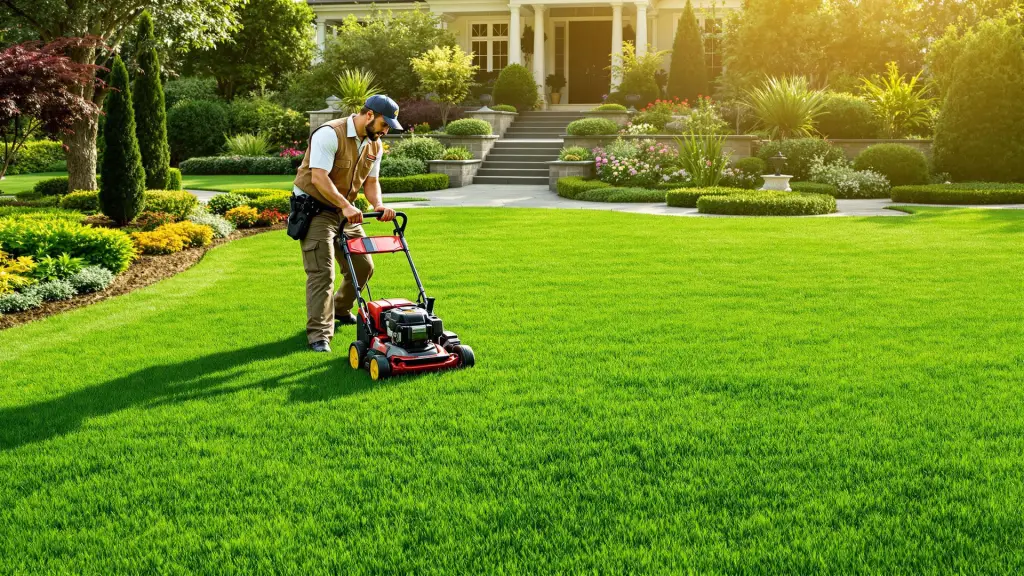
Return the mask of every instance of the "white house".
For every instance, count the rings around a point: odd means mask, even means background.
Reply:
[[[443,26],[452,31],[463,50],[475,52],[477,64],[485,71],[496,71],[513,62],[532,67],[536,79],[540,82],[550,73],[560,73],[566,78],[566,87],[561,90],[563,104],[593,104],[601,101],[602,95],[607,94],[614,82],[608,70],[610,54],[621,53],[623,41],[633,41],[640,52],[649,44],[656,50],[670,50],[685,0],[646,0],[599,2],[591,0],[542,0],[526,3],[510,2],[503,0],[440,0],[380,2],[375,3],[347,0],[306,0],[317,16],[316,33],[318,46],[322,49],[333,27],[349,15],[364,17],[376,7],[396,11],[417,9],[428,10],[439,15]],[[742,0],[694,0],[693,5],[705,35],[706,64],[714,76],[722,69],[718,37],[723,19],[729,11],[740,9]],[[527,26],[545,33],[533,35],[533,47],[522,46],[522,34]],[[665,59],[665,68],[669,65],[670,56]]]

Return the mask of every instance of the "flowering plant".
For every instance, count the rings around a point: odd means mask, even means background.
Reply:
[[[687,100],[676,97],[670,99],[658,99],[648,104],[641,112],[652,112],[673,115],[685,115],[690,113],[690,107]]]
[[[728,125],[722,117],[716,105],[710,97],[704,97],[702,96],[697,98],[697,105],[690,113],[687,122],[687,132],[694,134],[709,135],[720,134],[724,134]]]
[[[666,145],[650,140],[644,140],[634,143],[619,139],[604,148],[597,148],[593,150],[596,172],[600,180],[617,186],[652,187],[659,182],[683,181],[684,175],[679,174],[678,155]]]
[[[723,136],[705,135],[689,135],[682,138],[676,138],[679,149],[679,154],[682,165],[691,176],[694,184],[702,188],[718,186],[728,162],[728,157],[722,151],[724,140]]]
[[[757,187],[761,179],[760,176],[734,168],[725,168],[722,172],[721,180],[719,185],[723,187],[730,188],[753,189]]]
[[[822,156],[816,156],[812,159],[809,171],[811,181],[835,186],[840,198],[883,198],[889,196],[891,187],[889,181],[884,175],[870,170],[856,171],[845,161],[827,164]]]
[[[278,157],[287,158],[293,158],[303,156],[304,152],[292,147],[281,149]]]
[[[624,129],[620,130],[620,134],[633,135],[646,135],[657,134],[660,130],[652,124],[646,123],[637,123],[629,122]]]

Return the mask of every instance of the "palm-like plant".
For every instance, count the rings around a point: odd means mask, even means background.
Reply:
[[[900,74],[898,66],[895,62],[888,62],[887,67],[887,77],[880,77],[876,75],[871,79],[862,78],[862,91],[865,98],[872,106],[876,117],[881,121],[884,138],[905,138],[918,129],[927,128],[932,120],[935,99],[928,96],[929,86],[917,85],[923,71],[907,81],[905,74]]]
[[[382,93],[375,83],[376,77],[373,72],[356,69],[346,71],[338,77],[338,87],[343,108],[349,113],[357,113],[368,98]]]
[[[711,134],[707,135],[690,134],[682,137],[675,138],[679,151],[679,158],[684,168],[689,174],[695,186],[702,188],[714,187],[720,183],[724,170],[728,164],[729,156],[723,152],[724,136]]]
[[[807,79],[802,77],[780,78],[771,77],[762,86],[748,91],[745,103],[753,112],[757,118],[757,127],[766,132],[773,139],[780,139],[810,136],[815,133],[815,121],[823,113],[824,95],[823,91],[810,89]]]
[[[271,147],[270,143],[266,137],[259,133],[255,134],[244,133],[233,136],[227,136],[225,147],[229,155],[240,156],[264,156],[268,154]]]

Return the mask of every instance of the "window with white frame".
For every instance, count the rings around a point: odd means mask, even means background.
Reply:
[[[499,71],[508,65],[509,57],[509,23],[471,23],[470,28],[470,47],[474,55],[474,64],[480,67],[480,71]]]

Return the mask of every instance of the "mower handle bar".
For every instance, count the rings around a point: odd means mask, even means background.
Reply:
[[[404,212],[396,211],[394,221],[395,229],[403,235],[407,224],[407,216]],[[364,219],[371,218],[376,218],[378,219],[385,214],[382,212],[369,212],[363,214]],[[401,223],[399,225],[399,218],[401,219]]]

